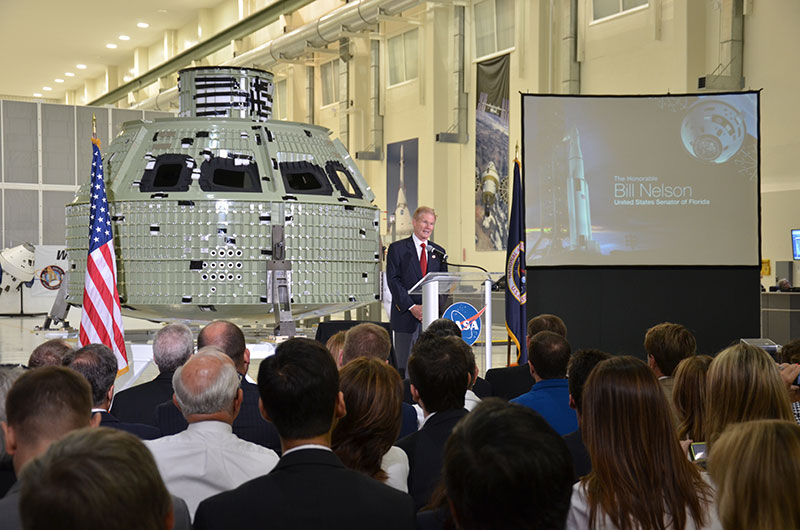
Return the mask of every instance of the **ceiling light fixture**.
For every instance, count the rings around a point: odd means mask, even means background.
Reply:
[[[148,28],[149,26],[149,24],[145,22],[139,22],[138,24],[137,22],[137,27],[144,29]]]
[[[52,91],[52,88],[48,86],[43,86],[45,87],[42,87],[44,91]]]
[[[131,38],[127,35],[119,35],[119,40],[125,41],[129,41],[130,39]]]
[[[113,43],[108,43],[104,46],[109,49],[116,49],[117,47],[117,45]]]
[[[87,68],[88,67],[84,64],[77,64],[76,67],[77,68],[82,70]]]
[[[64,79],[58,78],[56,78],[55,81],[57,83],[64,83]]]
[[[132,77],[127,75],[123,77],[123,81],[126,82],[130,82],[132,79]]]
[[[75,75],[74,73],[70,72],[65,72],[65,74],[64,75],[68,77],[74,77]]]
[[[39,98],[43,97],[41,93],[33,93],[33,96]]]

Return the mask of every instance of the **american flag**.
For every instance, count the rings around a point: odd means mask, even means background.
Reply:
[[[85,277],[83,301],[79,338],[81,346],[93,343],[102,343],[113,350],[117,359],[119,374],[128,370],[128,364],[116,277],[116,267],[111,220],[107,202],[102,162],[98,139],[95,136],[92,140],[93,156],[91,171],[89,250]]]

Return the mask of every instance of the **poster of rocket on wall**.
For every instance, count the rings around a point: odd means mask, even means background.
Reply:
[[[508,160],[509,138],[509,55],[505,55],[477,64],[477,85],[475,177],[475,238],[476,250],[481,251],[505,250],[508,231]]]
[[[387,237],[384,241],[385,244],[410,236],[412,232],[412,216],[418,205],[418,138],[387,144]]]

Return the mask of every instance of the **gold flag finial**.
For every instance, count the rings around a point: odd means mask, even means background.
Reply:
[[[518,160],[519,158],[519,141],[517,141],[515,147],[515,160]]]
[[[96,139],[97,132],[96,125],[97,119],[96,121],[96,116],[93,112],[92,119],[92,134]]]

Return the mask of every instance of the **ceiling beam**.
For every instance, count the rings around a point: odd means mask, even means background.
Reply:
[[[129,92],[140,90],[164,77],[174,73],[181,69],[191,65],[193,61],[201,59],[210,55],[230,44],[234,40],[242,38],[278,20],[281,15],[293,12],[311,3],[314,0],[278,0],[266,7],[204,41],[184,50],[160,65],[90,102],[87,104],[98,106],[112,104],[126,97]]]

